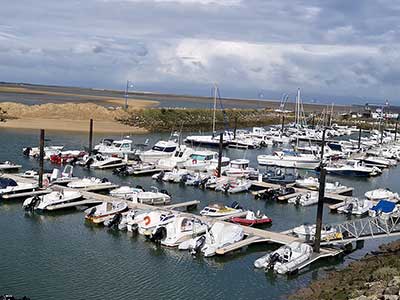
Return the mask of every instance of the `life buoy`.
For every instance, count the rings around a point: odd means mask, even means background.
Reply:
[[[195,159],[193,159],[192,162],[193,164],[197,164],[197,160]]]
[[[50,186],[49,185],[49,179],[48,178],[44,178],[43,182],[43,186],[46,187]]]
[[[215,175],[213,176],[218,176],[219,174],[218,169],[215,169],[213,174]]]
[[[149,225],[151,221],[150,217],[148,216],[144,217],[144,219],[145,225]]]

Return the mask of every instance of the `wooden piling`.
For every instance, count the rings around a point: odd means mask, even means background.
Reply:
[[[93,150],[93,119],[90,119],[89,132],[89,155],[91,155]]]
[[[324,152],[325,139],[326,129],[324,129],[322,138],[321,153],[320,173],[319,180],[319,194],[317,210],[316,225],[315,241],[314,246],[314,251],[317,253],[321,252],[320,251],[321,233],[322,228],[323,208],[324,201],[325,185],[326,170],[325,169],[323,160]]]
[[[44,165],[44,146],[45,134],[45,130],[43,129],[40,130],[39,150],[39,178],[38,180],[39,188],[41,188],[43,187],[43,183]]]

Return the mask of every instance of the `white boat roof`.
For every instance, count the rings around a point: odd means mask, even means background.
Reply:
[[[120,143],[133,143],[133,141],[129,139],[124,139],[120,140],[117,140],[113,141],[113,144]]]
[[[205,150],[201,150],[199,151],[195,151],[191,154],[194,155],[205,156],[209,155],[213,155],[218,154],[218,153],[214,151]]]
[[[162,147],[176,147],[177,145],[177,143],[173,141],[169,140],[170,141],[166,141],[160,140],[162,141],[158,141],[155,145],[155,146]]]
[[[245,159],[234,159],[236,160],[232,160],[231,163],[232,164],[249,164],[249,160]]]

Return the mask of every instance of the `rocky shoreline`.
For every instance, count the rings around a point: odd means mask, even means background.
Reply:
[[[345,300],[349,299],[354,300],[400,300],[400,239],[389,244],[381,245],[378,251],[368,254],[360,260],[352,263],[342,270],[330,272],[322,279],[313,282],[307,287],[299,290],[289,297],[290,300],[309,300],[313,299],[330,300]]]

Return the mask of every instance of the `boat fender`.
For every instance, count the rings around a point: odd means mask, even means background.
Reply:
[[[145,216],[147,217],[144,217],[144,223],[145,225],[149,225],[151,222],[151,220],[149,216]]]
[[[192,162],[193,164],[197,164],[197,160],[195,159],[193,159]]]

